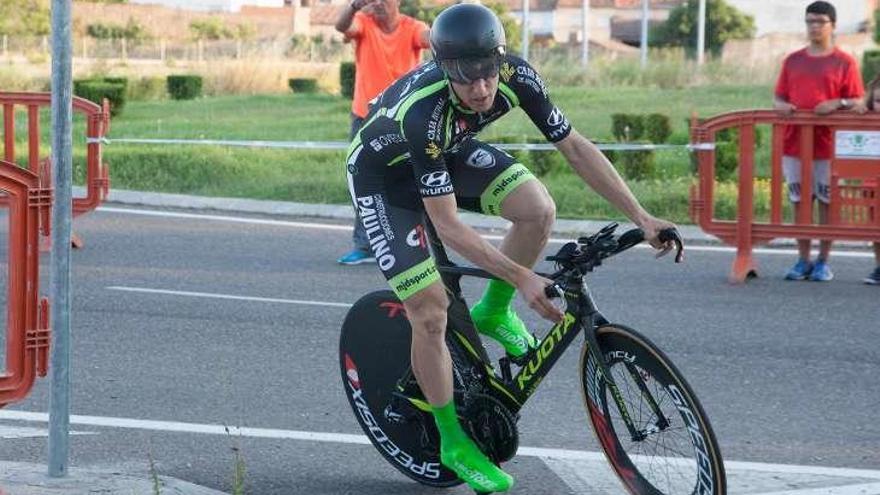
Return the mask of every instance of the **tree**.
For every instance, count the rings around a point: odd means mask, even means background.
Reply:
[[[706,47],[713,56],[719,56],[725,43],[732,39],[749,39],[754,37],[755,29],[753,16],[743,13],[723,0],[706,0],[706,16],[705,35]],[[667,21],[652,32],[652,45],[684,47],[687,53],[691,56],[695,55],[698,30],[698,18],[699,0],[689,0],[684,4],[672,10]]]
[[[29,36],[39,36],[48,35],[50,31],[50,21],[49,0],[1,0],[0,5],[0,35]]]
[[[488,2],[484,4],[494,11],[500,18],[505,31],[507,43],[507,50],[510,52],[519,52],[521,43],[522,30],[514,17],[509,14],[505,3],[500,2]],[[441,11],[447,7],[434,5],[423,0],[409,0],[400,4],[400,11],[404,14],[423,21],[430,25]]]

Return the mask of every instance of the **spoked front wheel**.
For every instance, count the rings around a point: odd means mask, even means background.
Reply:
[[[631,495],[722,495],[726,493],[726,481],[722,459],[715,436],[703,410],[691,388],[667,357],[648,340],[633,330],[619,325],[606,325],[597,330],[600,351],[620,392],[618,398],[624,407],[622,411],[589,349],[585,345],[581,358],[581,372],[583,396],[592,426],[612,467]],[[627,414],[634,425],[634,431],[630,431],[623,419]]]

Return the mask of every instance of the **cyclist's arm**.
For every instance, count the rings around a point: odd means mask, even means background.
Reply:
[[[612,165],[596,146],[573,129],[566,138],[554,144],[579,176],[593,189],[645,231],[646,238],[653,241],[659,231],[665,228],[674,227],[671,223],[658,219],[649,214],[640,204]]]
[[[460,220],[454,194],[422,198],[425,209],[443,243],[450,247],[473,263],[516,287],[532,309],[536,311],[543,317],[552,321],[560,321],[563,315],[544,295],[544,288],[551,282],[539,276],[531,270],[516,263],[484,239],[472,228]]]

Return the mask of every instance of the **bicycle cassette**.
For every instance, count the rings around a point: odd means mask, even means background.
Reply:
[[[468,394],[460,411],[462,425],[486,455],[495,463],[505,462],[514,456],[518,447],[518,431],[516,426],[517,418],[504,404],[491,396],[480,394]]]

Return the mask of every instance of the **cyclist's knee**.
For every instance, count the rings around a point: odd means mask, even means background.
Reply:
[[[421,333],[426,337],[437,337],[442,338],[445,331],[447,314],[446,309],[448,305],[447,297],[442,284],[438,282],[431,285],[408,298],[404,302],[405,309],[414,331]]]
[[[545,231],[549,233],[556,215],[556,209],[554,201],[540,181],[534,180],[524,184],[510,195],[502,206],[502,216],[515,224],[532,227],[538,232]]]

